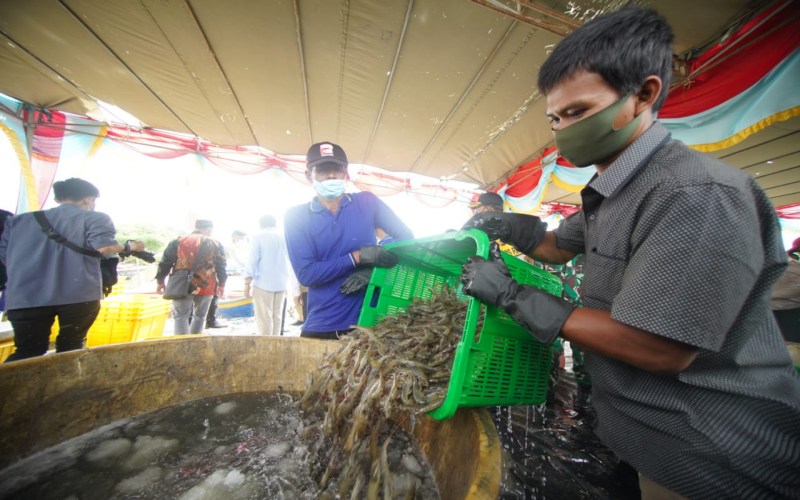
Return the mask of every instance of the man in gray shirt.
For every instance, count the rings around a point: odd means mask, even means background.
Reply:
[[[49,347],[50,329],[58,316],[60,328],[56,341],[56,353],[83,348],[87,332],[97,317],[103,295],[99,257],[85,255],[47,237],[32,213],[23,213],[8,220],[0,242],[0,260],[6,265],[8,275],[6,304],[8,317],[14,330],[15,352],[8,357],[6,362],[44,355]],[[131,241],[123,245],[115,240],[116,231],[109,216],[94,210],[99,191],[94,185],[82,179],[73,178],[53,183],[53,190],[58,207],[43,211],[53,229],[71,243],[85,249],[107,254],[145,250],[142,241]]]
[[[560,153],[578,167],[596,165],[597,174],[582,191],[582,210],[564,220],[556,231],[549,232],[538,218],[521,214],[477,214],[467,223],[545,263],[565,263],[581,252],[585,255],[582,308],[574,309],[568,302],[512,280],[503,262],[471,257],[461,277],[465,293],[505,310],[544,344],[559,336],[585,348],[587,369],[593,380],[593,404],[598,418],[596,431],[606,445],[638,471],[643,498],[797,498],[800,487],[800,383],[769,307],[770,288],[786,266],[776,214],[765,194],[749,176],[672,140],[655,115],[666,97],[671,71],[673,33],[664,19],[652,10],[629,8],[594,18],[559,43],[540,70],[538,86],[547,97],[547,112]]]

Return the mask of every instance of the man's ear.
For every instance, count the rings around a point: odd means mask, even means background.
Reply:
[[[663,86],[661,78],[654,75],[649,75],[644,81],[637,95],[636,115],[640,114],[644,109],[651,108],[651,109],[661,94]]]
[[[307,169],[305,173],[305,176],[309,183],[313,183],[311,172],[312,172],[312,169]]]

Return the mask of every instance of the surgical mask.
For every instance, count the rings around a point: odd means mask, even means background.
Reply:
[[[634,134],[641,120],[641,114],[619,129],[615,129],[613,124],[615,119],[629,97],[625,96],[601,111],[554,133],[556,145],[561,155],[577,167],[585,167],[602,163],[621,150]]]
[[[320,182],[313,180],[312,184],[316,192],[322,197],[328,199],[334,199],[340,196],[344,193],[346,183],[345,179],[330,179]]]

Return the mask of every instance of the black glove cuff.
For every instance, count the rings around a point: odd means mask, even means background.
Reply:
[[[562,327],[574,308],[572,304],[560,298],[547,293],[530,286],[520,285],[515,297],[504,309],[519,323],[528,330],[541,343],[548,344],[554,341],[560,332]]]
[[[518,250],[526,254],[530,253],[533,250],[540,244],[547,230],[547,224],[537,218],[535,224],[531,224],[526,227],[526,233],[517,235],[518,234],[513,234],[511,240]]]
[[[507,310],[512,307],[515,299],[518,293],[522,288],[521,285],[509,276],[507,281],[503,286],[498,288],[497,295],[496,305],[502,309]]]
[[[369,246],[361,247],[359,251],[360,255],[360,266],[364,267],[392,267],[398,263],[398,257],[380,246],[375,245]]]

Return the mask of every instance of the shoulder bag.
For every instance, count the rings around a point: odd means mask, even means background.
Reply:
[[[164,299],[171,300],[181,299],[187,297],[190,293],[190,279],[192,272],[191,270],[181,269],[179,270],[175,270],[168,276],[164,294],[162,296]]]
[[[194,269],[190,270],[186,269],[178,269],[171,272],[167,278],[164,294],[161,296],[165,299],[172,300],[182,299],[192,294],[194,288],[191,282],[191,277],[194,273]],[[180,244],[180,237],[179,239],[179,246]]]

